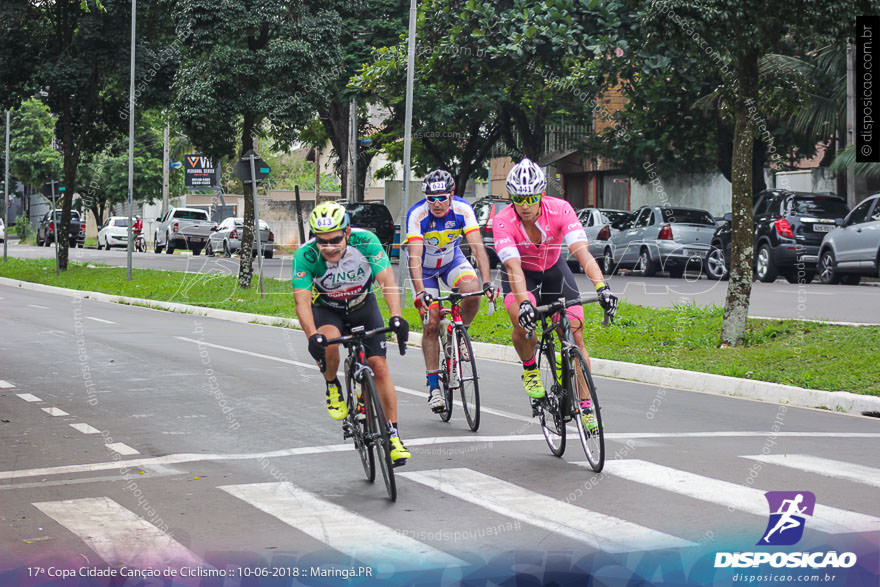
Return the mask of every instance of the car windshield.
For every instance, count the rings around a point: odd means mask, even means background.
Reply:
[[[130,224],[129,223],[127,218],[119,218],[114,220],[113,225],[119,227],[126,227]]]
[[[711,215],[704,211],[684,208],[661,208],[664,222],[675,223],[697,224],[702,225],[714,225],[715,221]]]
[[[812,215],[819,217],[833,218],[844,217],[849,211],[847,206],[844,201],[838,198],[834,198],[818,196],[807,196],[803,197],[797,197],[792,200],[791,207],[791,213],[796,214]]]
[[[382,206],[363,204],[353,204],[346,207],[351,217],[356,217],[360,222],[367,221],[383,221],[388,220],[390,216],[390,212]]]
[[[238,229],[242,229],[244,225],[243,219],[236,219],[234,228]],[[265,230],[269,229],[268,224],[264,221],[260,219],[259,224],[261,230]]]
[[[613,225],[611,227],[617,228],[633,216],[629,213],[622,211],[605,210],[601,212],[604,223]]]
[[[75,219],[78,220],[80,219],[79,214],[76,210],[71,210],[71,219]],[[55,214],[54,215],[55,219],[60,221],[62,216],[62,211],[60,210],[55,210]]]
[[[203,211],[199,211],[179,210],[174,211],[174,217],[180,219],[203,220],[207,220],[207,213]]]

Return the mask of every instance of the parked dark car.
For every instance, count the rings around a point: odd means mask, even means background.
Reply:
[[[386,253],[390,258],[395,229],[393,218],[389,210],[384,204],[377,202],[356,202],[352,203],[343,203],[350,216],[351,226],[368,230],[375,233],[381,242]]]
[[[820,246],[818,266],[819,277],[822,283],[831,284],[839,282],[851,285],[858,284],[862,276],[880,277],[880,210],[880,194],[873,194],[857,205],[844,220],[841,226],[828,233],[824,238]]]
[[[47,211],[37,228],[36,241],[38,246],[48,246],[55,242],[56,226],[60,224],[62,214],[62,210]],[[68,232],[69,236],[69,244],[70,248],[74,248],[78,245],[82,248],[85,238],[85,222],[82,221],[78,211],[72,209],[69,228]]]
[[[499,259],[494,249],[494,242],[492,228],[493,220],[496,214],[505,208],[510,204],[510,200],[504,197],[492,196],[488,196],[476,200],[472,205],[478,223],[480,227],[481,236],[489,259],[490,268],[494,269],[499,263]],[[471,258],[470,248],[462,238],[461,248],[466,257]],[[475,262],[472,258],[472,262],[476,268]]]
[[[791,283],[809,283],[815,275],[820,245],[824,237],[843,221],[849,211],[844,199],[832,194],[805,193],[774,189],[761,191],[756,198],[754,210],[755,226],[755,270],[758,279],[763,282],[772,282],[781,274]]]

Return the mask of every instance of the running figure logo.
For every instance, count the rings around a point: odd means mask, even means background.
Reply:
[[[815,505],[815,495],[808,491],[771,491],[764,494],[768,502],[770,513],[768,525],[761,540],[756,545],[788,546],[796,544],[802,537],[805,525],[805,516],[812,516]]]

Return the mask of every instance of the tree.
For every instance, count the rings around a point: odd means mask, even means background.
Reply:
[[[45,90],[48,108],[57,116],[56,135],[63,152],[63,182],[67,187],[62,202],[59,265],[65,271],[68,263],[68,245],[67,238],[73,194],[77,191],[77,171],[84,155],[100,149],[109,141],[126,131],[128,115],[127,94],[130,69],[128,48],[130,41],[130,2],[123,0],[58,0],[54,2],[33,2],[5,3],[0,11],[0,29],[16,32],[15,37],[26,34],[28,40],[5,40],[5,44],[14,46],[15,52],[0,52],[0,70],[12,91],[1,98],[4,106],[14,106],[37,90]],[[175,67],[174,59],[157,59],[158,52],[153,46],[167,47],[169,40],[167,25],[168,4],[162,0],[141,6],[137,42],[138,71],[145,72],[138,87],[139,99],[146,104],[168,88],[167,73]]]
[[[763,112],[767,112],[765,97],[760,94],[759,60],[792,42],[802,46],[822,46],[846,32],[852,14],[859,14],[857,2],[849,1],[830,4],[800,0],[788,5],[784,14],[767,10],[765,3],[755,0],[669,0],[652,4],[645,11],[644,26],[646,34],[666,42],[675,43],[686,52],[702,60],[704,67],[718,69],[724,77],[734,122],[731,180],[732,184],[732,248],[731,271],[721,333],[722,345],[737,345],[744,341],[752,278],[752,196],[753,192],[752,171],[754,143],[762,124],[767,127]]]
[[[57,178],[62,166],[62,157],[60,152],[52,146],[52,139],[54,135],[56,122],[46,105],[37,99],[32,98],[25,101],[11,113],[10,128],[10,174],[25,184],[25,194],[33,193],[34,187],[46,181]],[[0,122],[0,136],[5,136],[5,115]]]
[[[217,160],[236,154],[235,160],[254,147],[256,138],[273,139],[281,145],[291,145],[319,106],[328,80],[325,72],[336,68],[339,21],[337,14],[322,7],[319,1],[299,1],[269,0],[241,2],[237,0],[178,0],[178,29],[190,31],[185,41],[186,56],[174,82],[176,118],[197,147]],[[244,225],[239,273],[239,288],[249,288],[252,276],[254,212],[252,198],[245,198]],[[250,194],[250,184],[243,185],[246,194]]]

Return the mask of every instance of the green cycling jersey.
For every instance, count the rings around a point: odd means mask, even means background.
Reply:
[[[294,255],[292,271],[292,284],[294,289],[311,289],[313,293],[312,304],[337,309],[354,308],[361,304],[369,294],[375,276],[391,264],[377,236],[369,231],[352,227],[347,247],[341,259],[336,263],[328,263],[320,253],[314,238],[305,243]]]

